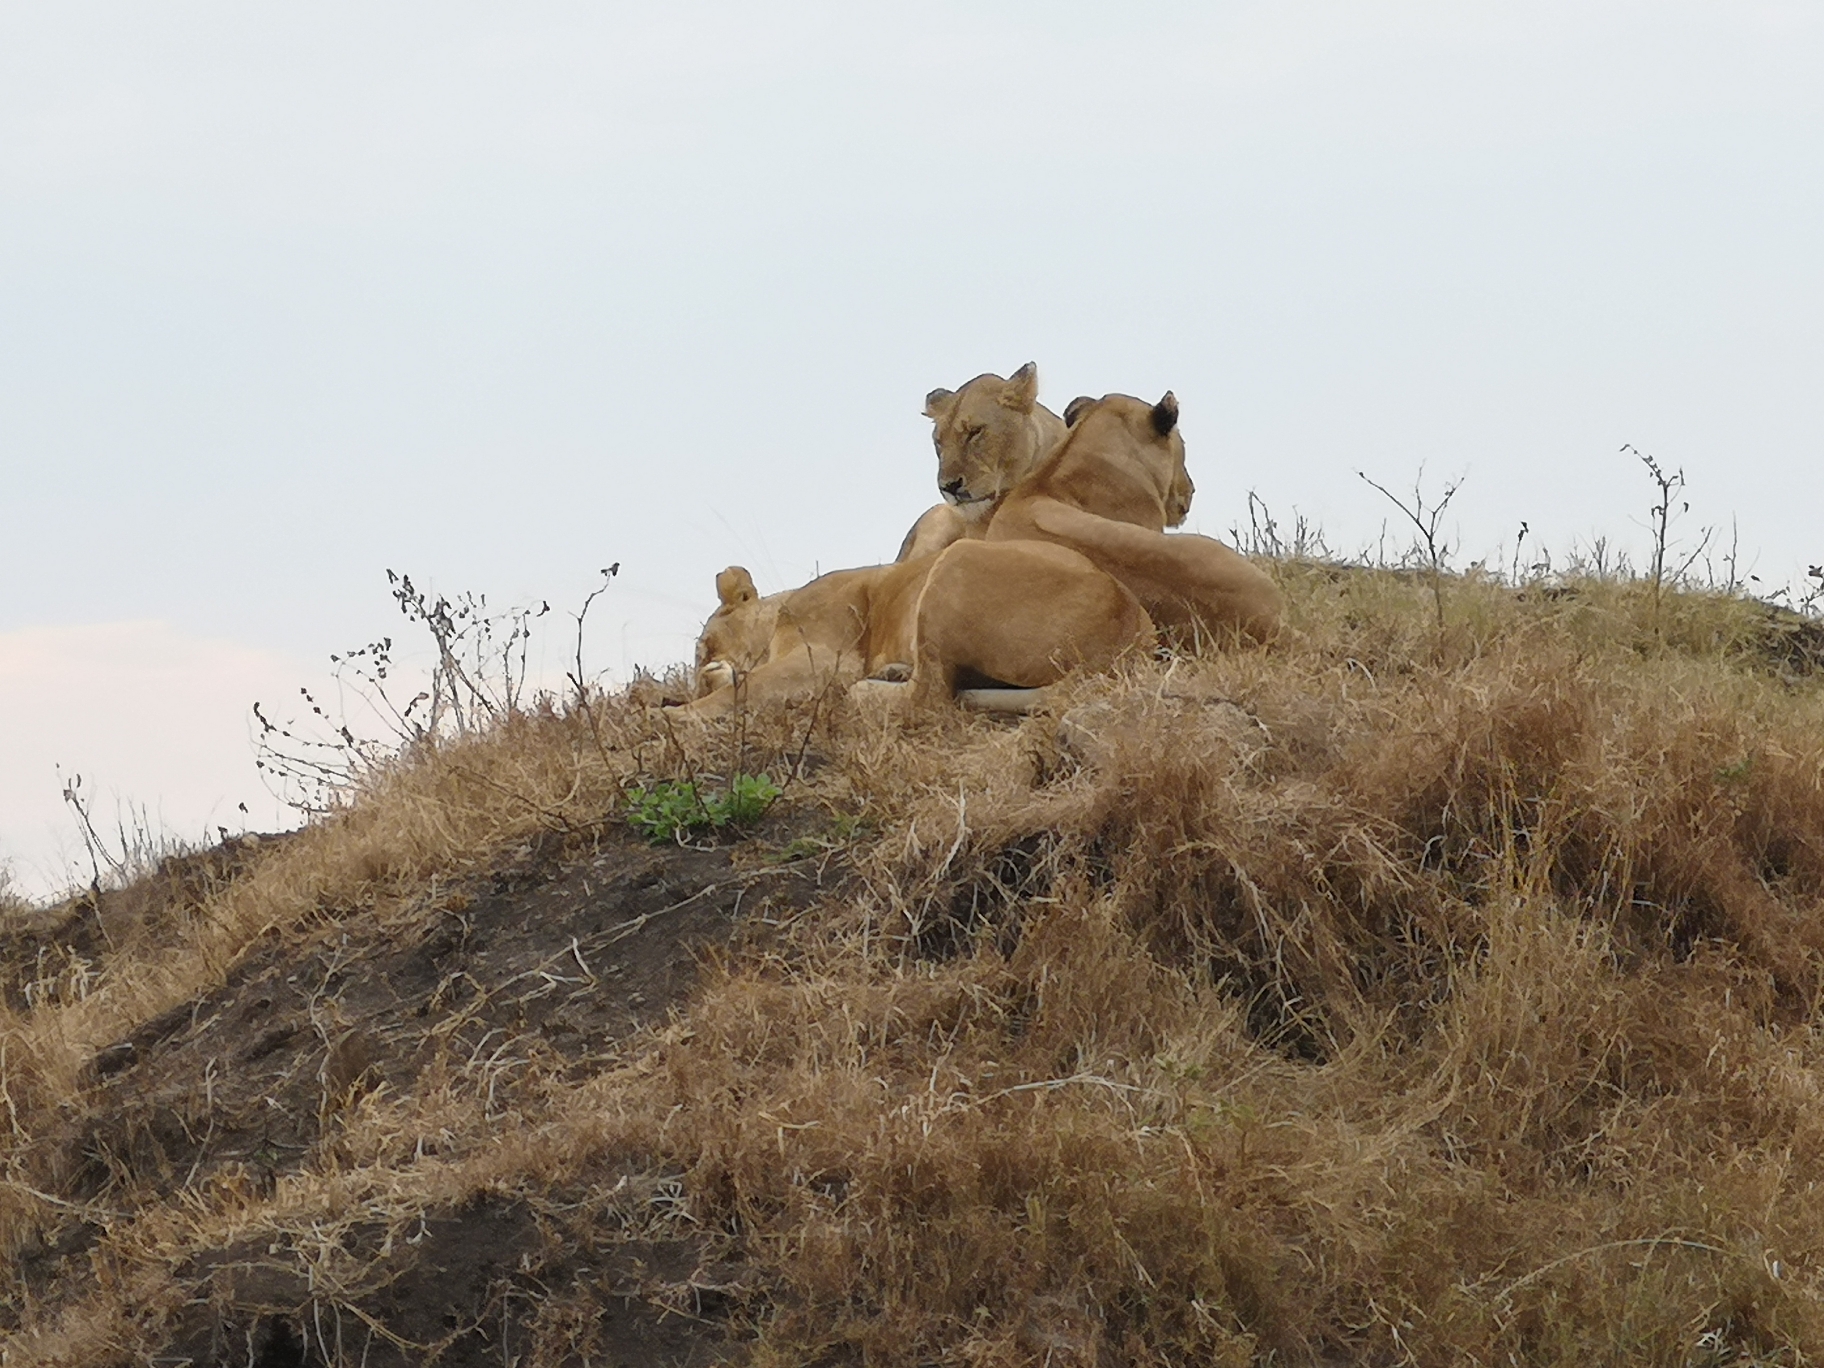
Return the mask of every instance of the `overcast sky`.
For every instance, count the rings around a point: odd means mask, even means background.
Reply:
[[[1354,478],[1467,477],[1457,504],[1464,560],[1497,553],[1521,522],[1559,550],[1598,534],[1639,545],[1649,489],[1623,442],[1688,472],[1694,528],[1732,520],[1764,581],[1784,583],[1824,555],[1824,6],[1739,0],[1545,3],[839,4],[21,3],[0,0],[0,846],[30,887],[55,881],[68,839],[55,764],[156,813],[181,836],[250,807],[257,826],[280,820],[250,765],[246,705],[324,679],[327,654],[397,628],[383,572],[571,609],[610,560],[624,572],[591,617],[590,663],[613,671],[685,657],[723,564],[747,563],[765,590],[887,557],[934,491],[924,392],[1035,359],[1054,410],[1078,393],[1177,391],[1198,495],[1192,525],[1222,535],[1256,488],[1275,510],[1312,513],[1344,548],[1374,539],[1387,509]]]

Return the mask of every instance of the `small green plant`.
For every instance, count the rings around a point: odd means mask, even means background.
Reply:
[[[827,827],[819,833],[799,836],[765,857],[766,862],[777,865],[829,854],[844,847],[865,834],[870,834],[874,829],[873,824],[851,814],[839,812],[833,815]]]
[[[1751,775],[1754,767],[1754,756],[1750,754],[1720,768],[1715,772],[1718,782],[1726,784],[1735,783],[1745,780]]]
[[[654,844],[677,841],[695,833],[751,823],[764,816],[783,791],[765,774],[735,774],[724,792],[705,794],[694,780],[658,782],[649,787],[641,785],[628,790],[628,822]]]
[[[731,779],[728,790],[721,800],[726,822],[734,824],[750,823],[764,816],[781,793],[781,789],[765,773],[759,775],[737,774]]]

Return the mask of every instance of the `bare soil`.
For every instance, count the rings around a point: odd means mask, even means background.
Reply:
[[[53,1139],[70,1217],[20,1257],[20,1304],[43,1310],[80,1292],[111,1201],[144,1208],[235,1165],[268,1189],[307,1161],[354,1097],[380,1087],[406,1092],[438,1052],[559,1056],[579,1080],[611,1062],[628,1036],[665,1018],[690,992],[705,951],[757,935],[818,895],[816,866],[779,860],[777,842],[793,834],[781,818],[744,843],[651,847],[619,827],[601,833],[584,849],[525,847],[512,865],[477,885],[450,889],[407,920],[330,922],[302,943],[278,939],[237,966],[224,986],[166,1013],[96,1056],[94,1084],[101,1102]],[[195,1296],[171,1330],[167,1363],[285,1368],[325,1362],[319,1344],[366,1363],[512,1364],[542,1315],[589,1317],[604,1361],[688,1365],[723,1361],[731,1351],[726,1314],[752,1293],[750,1274],[691,1239],[627,1240],[602,1227],[604,1214],[550,1193],[538,1203],[489,1198],[426,1219],[410,1241],[389,1242],[375,1229],[371,1294],[352,1308],[325,1311],[295,1260],[260,1247],[225,1248],[183,1270]],[[139,910],[111,894],[84,897],[11,934],[4,948],[11,996],[49,953],[105,953],[109,935]],[[638,1155],[627,1155],[622,1173],[593,1174],[592,1193],[664,1183]],[[219,851],[205,857],[209,878],[233,877],[232,860]]]

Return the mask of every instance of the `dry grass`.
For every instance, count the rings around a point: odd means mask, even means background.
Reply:
[[[1475,579],[1452,581],[1440,628],[1425,584],[1405,576],[1284,564],[1295,629],[1273,651],[1177,662],[1076,686],[1078,711],[1008,726],[951,715],[888,730],[834,707],[681,737],[630,698],[599,705],[595,722],[547,713],[395,765],[346,809],[0,1018],[0,1125],[7,1131],[0,1248],[16,1255],[78,1205],[105,1228],[84,1295],[23,1315],[6,1364],[140,1362],[184,1304],[199,1261],[246,1249],[307,1279],[313,1303],[356,1318],[403,1233],[482,1194],[558,1205],[623,1238],[684,1226],[759,1272],[746,1308],[757,1364],[1609,1363],[1800,1363],[1824,1355],[1824,1039],[1824,696],[1804,625],[1742,601],[1597,582],[1521,594]],[[409,1089],[324,1094],[336,1120],[305,1162],[267,1187],[231,1170],[169,1192],[123,1184],[81,1194],[44,1140],[82,1106],[93,1052],[222,983],[255,948],[377,918],[410,935],[451,888],[539,838],[574,844],[614,813],[622,784],[643,774],[788,766],[810,740],[787,804],[844,813],[843,892],[709,970],[686,1011],[575,1077],[525,1039],[489,1057],[452,1048]],[[582,1361],[591,1313],[554,1296],[527,1362]],[[628,1155],[655,1178],[628,1187]]]

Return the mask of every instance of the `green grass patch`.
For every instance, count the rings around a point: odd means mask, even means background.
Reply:
[[[686,837],[752,823],[763,817],[783,791],[765,774],[734,774],[722,791],[705,791],[694,781],[661,781],[628,789],[628,822],[653,844],[683,841]]]

